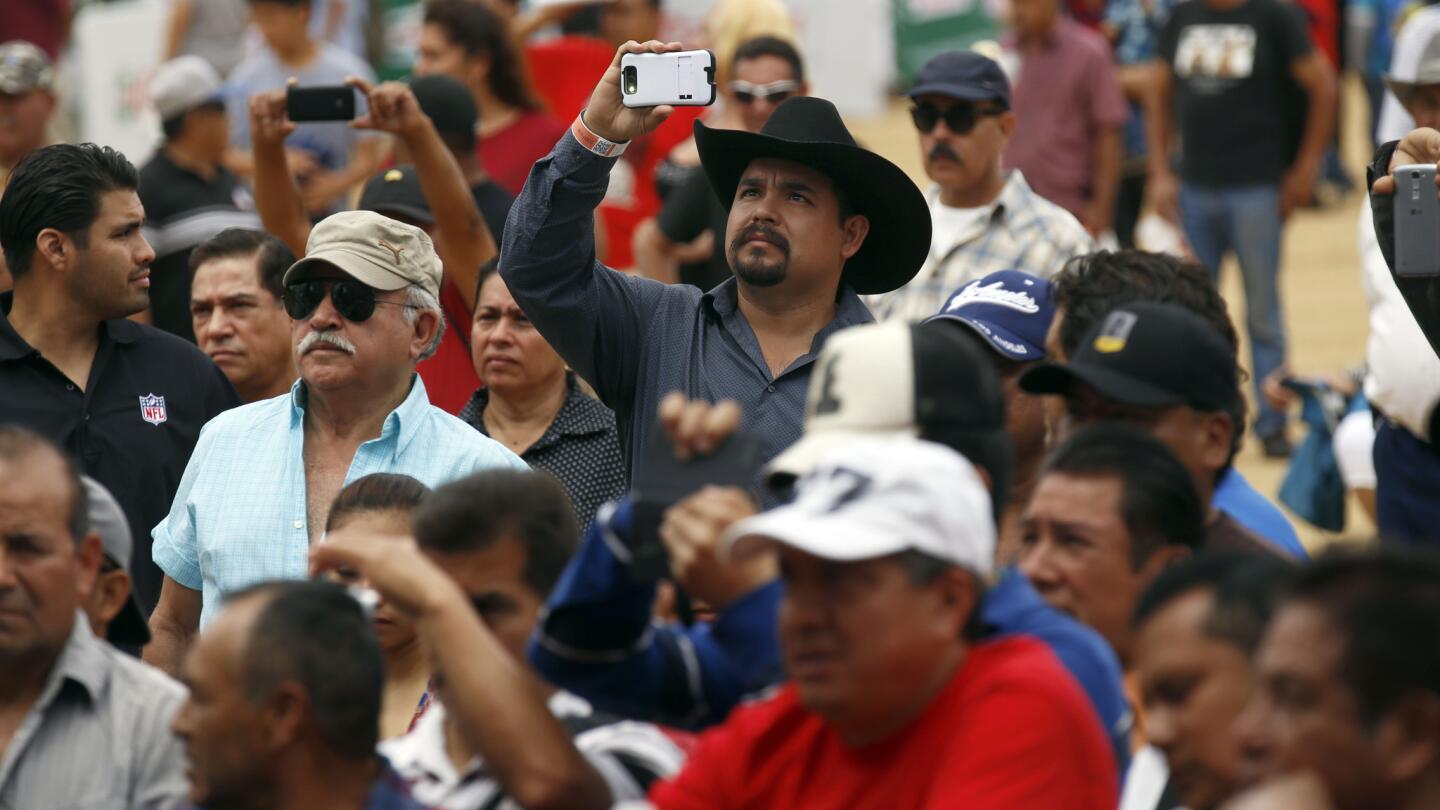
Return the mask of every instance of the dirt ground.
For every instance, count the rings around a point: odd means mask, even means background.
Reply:
[[[1356,181],[1358,190],[1330,206],[1303,211],[1292,218],[1285,235],[1281,288],[1289,341],[1291,367],[1299,374],[1322,374],[1362,364],[1368,330],[1356,240],[1357,218],[1366,201],[1361,189],[1369,153],[1364,94],[1352,81],[1344,88],[1342,136],[1346,167]],[[892,160],[920,183],[926,182],[906,103],[897,99],[883,118],[849,121],[858,140]],[[1236,463],[1255,488],[1274,499],[1289,463],[1265,460],[1253,438],[1248,440]],[[1362,540],[1373,536],[1374,527],[1352,498],[1347,511],[1347,526],[1342,535],[1329,534],[1291,515],[1302,539],[1312,551],[1337,540]],[[1221,288],[1244,340],[1244,301],[1237,268],[1231,260],[1222,271]],[[1305,432],[1303,426],[1292,424],[1291,440],[1298,444]],[[1242,364],[1248,361],[1248,347],[1241,347]]]

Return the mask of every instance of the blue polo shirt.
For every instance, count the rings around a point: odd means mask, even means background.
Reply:
[[[1231,516],[1234,520],[1262,539],[1302,560],[1308,559],[1308,554],[1291,523],[1277,506],[1258,492],[1233,466],[1220,480],[1212,496],[1212,505]]]
[[[186,588],[202,591],[201,627],[214,615],[226,594],[265,580],[305,578],[308,571],[309,540],[303,454],[305,387],[298,380],[288,394],[236,408],[216,417],[203,428],[168,515],[154,529],[153,559],[165,574]],[[432,488],[477,471],[494,468],[529,469],[518,457],[464,422],[429,404],[422,381],[416,375],[409,396],[385,418],[380,436],[359,446],[345,476],[345,485],[373,472],[408,474]]]

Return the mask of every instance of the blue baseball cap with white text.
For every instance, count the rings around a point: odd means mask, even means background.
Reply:
[[[1024,362],[1038,361],[1046,358],[1045,339],[1054,316],[1050,281],[1015,270],[1002,270],[968,283],[952,294],[938,313],[926,321],[950,320],[965,324],[978,334],[998,353],[1007,359]]]

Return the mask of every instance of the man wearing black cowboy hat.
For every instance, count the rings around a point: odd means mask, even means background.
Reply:
[[[667,106],[633,110],[622,105],[619,63],[624,53],[681,51],[681,44],[652,42],[622,45],[582,114],[552,152],[536,164],[507,224],[500,271],[516,300],[548,341],[616,413],[629,459],[639,456],[655,425],[660,397],[678,389],[689,399],[736,400],[747,417],[746,429],[765,439],[771,457],[800,437],[805,397],[813,361],[826,338],[836,330],[873,320],[857,295],[892,291],[913,278],[927,254],[932,229],[922,194],[898,167],[857,145],[832,104],[816,98],[792,98],[781,105],[759,133],[715,130],[697,122],[695,136],[703,167],[729,213],[725,240],[727,260],[735,276],[707,293],[682,285],[669,286],[613,271],[595,260],[591,214],[605,193],[610,168],[631,139],[654,130],[673,110]]]

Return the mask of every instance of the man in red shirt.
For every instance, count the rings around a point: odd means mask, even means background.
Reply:
[[[705,734],[682,774],[653,788],[650,799],[658,808],[1051,808],[1111,810],[1117,803],[1117,767],[1098,720],[1079,688],[1044,646],[1026,637],[975,644],[976,614],[993,561],[995,530],[988,491],[974,467],[954,451],[934,443],[905,439],[859,439],[830,454],[801,481],[794,503],[736,523],[721,542],[732,557],[777,552],[786,589],[778,620],[782,654],[791,682],[772,698],[736,710],[724,724]]]

